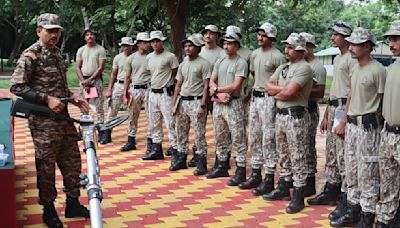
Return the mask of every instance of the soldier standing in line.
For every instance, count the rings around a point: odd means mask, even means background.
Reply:
[[[189,132],[191,123],[195,136],[195,140],[198,150],[196,151],[197,157],[197,167],[193,175],[203,175],[207,173],[207,149],[206,132],[208,92],[208,80],[211,74],[211,64],[199,55],[201,48],[204,44],[196,35],[193,35],[182,41],[182,44],[187,57],[179,66],[176,78],[177,82],[173,99],[171,103],[171,111],[176,117],[176,127],[178,143],[178,149],[177,153],[172,154],[171,165],[170,170],[173,171],[187,168],[186,159],[187,161]]]
[[[270,96],[274,96],[277,101],[276,132],[276,144],[277,151],[280,157],[280,164],[281,168],[280,177],[277,188],[271,192],[262,197],[267,200],[290,200],[289,179],[293,173],[294,185],[293,195],[289,205],[286,209],[286,213],[296,213],[301,211],[304,207],[304,188],[306,184],[306,168],[307,140],[307,134],[309,119],[309,115],[307,109],[309,96],[312,88],[313,79],[313,75],[311,67],[304,59],[306,48],[306,43],[305,38],[296,33],[292,33],[285,41],[281,41],[285,44],[285,52],[290,62],[282,65],[277,69],[265,87],[266,90]]]
[[[89,103],[94,103],[96,110],[98,123],[104,123],[104,108],[103,83],[102,74],[105,66],[106,58],[106,52],[104,48],[96,43],[96,38],[97,32],[90,28],[85,28],[83,35],[86,44],[78,49],[76,57],[76,66],[75,70],[78,77],[81,82],[81,95],[83,98],[83,91],[90,92],[91,88],[95,88],[97,93],[97,97],[89,99]],[[107,133],[108,130],[104,132],[100,130],[99,134],[98,142],[102,142]]]
[[[89,211],[77,200],[80,195],[80,187],[81,159],[78,144],[79,137],[73,123],[64,120],[58,121],[49,118],[31,114],[28,121],[35,149],[35,161],[37,176],[37,186],[39,190],[39,204],[44,206],[43,221],[48,227],[63,227],[54,206],[54,202],[57,196],[57,191],[55,187],[55,168],[56,162],[63,176],[64,191],[67,195],[65,213],[66,218],[80,217],[89,218]],[[59,16],[48,13],[38,16],[36,30],[39,40],[24,51],[19,59],[11,80],[10,92],[31,102],[46,105],[57,114],[69,116],[67,106],[58,99],[73,96],[67,85],[66,67],[60,51],[56,46],[61,36],[61,29]],[[89,112],[89,106],[85,100],[74,97],[73,104],[78,106],[83,113]]]
[[[340,52],[334,59],[333,76],[333,80],[329,96],[329,104],[326,109],[320,125],[321,132],[326,132],[326,159],[325,168],[326,182],[322,192],[314,198],[308,199],[309,205],[335,205],[339,199],[336,209],[329,215],[329,219],[336,219],[342,215],[346,210],[347,204],[347,194],[345,177],[344,142],[344,135],[337,135],[332,128],[334,123],[335,115],[340,116],[339,114],[344,112],[347,99],[350,89],[350,83],[351,73],[356,62],[351,56],[349,49],[349,43],[344,38],[351,36],[352,28],[348,23],[338,21],[330,29],[332,32],[332,42],[333,46],[339,48]]]
[[[304,37],[306,41],[306,47],[307,51],[306,54],[305,59],[309,64],[313,72],[313,85],[308,102],[308,110],[310,117],[309,127],[307,132],[308,136],[308,143],[307,164],[307,174],[306,185],[304,195],[306,197],[316,194],[315,179],[315,175],[317,172],[317,158],[316,141],[316,137],[317,129],[319,121],[319,114],[318,99],[322,99],[325,93],[326,76],[327,72],[322,63],[315,58],[314,53],[314,49],[317,47],[314,36],[305,32],[299,34]]]
[[[376,212],[377,220],[376,228],[382,228],[395,227],[393,223],[394,222],[395,214],[398,209],[399,204],[400,176],[400,167],[399,163],[400,159],[400,98],[400,79],[399,75],[400,69],[400,61],[398,58],[387,70],[387,77],[385,85],[383,104],[383,115],[385,119],[385,125],[381,135],[379,150],[380,190],[380,197]],[[388,32],[383,35],[390,41],[389,46],[394,56],[400,56],[400,20],[397,20],[392,23]]]
[[[347,210],[342,216],[330,222],[331,226],[336,227],[351,226],[359,222],[356,226],[368,228],[373,226],[377,203],[379,196],[379,186],[380,182],[379,171],[379,158],[378,148],[381,128],[383,123],[381,117],[382,101],[386,76],[385,68],[377,61],[372,58],[370,53],[376,45],[375,39],[373,35],[368,29],[360,28],[356,28],[346,40],[350,43],[350,51],[353,58],[359,60],[355,66],[351,78],[350,87],[350,91],[346,105],[345,115],[343,116],[335,130],[338,135],[342,134],[345,127],[345,164],[347,191]]]
[[[117,116],[117,114],[124,100],[124,81],[126,74],[126,63],[128,58],[132,53],[132,46],[134,45],[133,41],[131,37],[122,37],[120,45],[122,52],[115,56],[113,61],[112,70],[108,87],[105,91],[105,97],[110,97],[110,101],[108,113],[108,118],[109,120]],[[105,144],[112,142],[111,135],[112,129],[106,131],[105,135],[100,143]]]
[[[162,123],[163,117],[168,130],[170,147],[167,154],[174,154],[177,150],[177,139],[175,125],[175,118],[170,111],[170,107],[174,90],[175,77],[177,73],[177,69],[179,65],[178,60],[174,54],[164,49],[164,42],[167,38],[163,36],[162,31],[152,31],[150,34],[150,42],[154,51],[147,56],[145,64],[146,68],[145,69],[150,71],[151,75],[151,91],[149,97],[149,114],[151,137],[153,142],[151,151],[142,160],[151,160],[164,159],[162,148],[163,133],[162,130]]]
[[[236,186],[246,180],[246,158],[247,148],[246,131],[244,123],[244,106],[243,97],[245,94],[243,90],[243,85],[246,81],[246,77],[248,74],[247,62],[236,53],[240,46],[240,37],[235,33],[228,33],[223,36],[223,46],[226,54],[218,60],[214,66],[213,72],[210,81],[210,93],[214,101],[213,118],[216,146],[216,151],[218,158],[218,162],[217,167],[208,174],[206,178],[228,177],[228,154],[233,145],[237,151],[236,161],[237,167],[234,177],[227,182],[228,186]]]
[[[272,46],[276,40],[277,30],[275,26],[269,23],[265,23],[256,29],[259,48],[252,53],[250,60],[250,71],[254,77],[251,102],[250,107],[249,122],[250,144],[252,152],[252,172],[251,177],[244,182],[239,184],[239,188],[244,189],[257,188],[252,191],[253,195],[259,196],[271,192],[274,187],[274,175],[279,157],[276,151],[275,138],[275,128],[276,102],[274,96],[268,96],[264,87],[272,75],[279,66],[286,62],[286,57],[276,48]],[[261,171],[263,164],[265,169],[265,178],[262,183]]]
[[[123,151],[136,150],[136,136],[138,125],[138,120],[142,105],[144,104],[147,117],[149,120],[148,111],[148,100],[151,76],[149,70],[145,70],[146,57],[148,53],[149,41],[149,34],[146,32],[139,32],[134,43],[137,45],[137,51],[129,56],[127,60],[126,73],[124,81],[124,95],[126,102],[130,101],[128,105],[129,109],[128,142],[119,150]],[[152,142],[149,124],[147,120],[147,153],[150,152]]]

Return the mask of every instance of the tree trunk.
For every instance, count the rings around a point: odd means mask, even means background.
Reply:
[[[176,3],[172,0],[162,0],[162,4],[166,7],[168,16],[170,22],[172,33],[173,51],[177,57],[180,62],[183,58],[182,54],[183,52],[180,41],[185,38],[185,31],[186,21],[189,9],[190,0],[181,0]]]
[[[13,48],[9,56],[9,58],[6,64],[7,66],[11,66],[12,65],[15,58],[20,51],[22,46],[22,44],[26,35],[27,35],[27,31],[23,31],[23,32],[21,31],[25,29],[23,28],[19,28],[16,32],[15,36],[15,40]]]
[[[69,35],[66,34],[68,33],[64,34],[62,42],[60,49],[61,53],[64,53],[64,48],[65,50],[66,44],[67,42],[70,37]]]
[[[88,28],[90,27],[90,23],[89,18],[86,11],[85,7],[81,7],[81,10],[83,18],[84,24],[84,28]]]
[[[134,24],[135,20],[132,20],[130,27],[126,34],[126,37],[131,37],[134,29]]]

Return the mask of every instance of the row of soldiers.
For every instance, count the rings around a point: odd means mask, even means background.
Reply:
[[[314,36],[308,33],[293,33],[283,42],[285,55],[272,45],[276,42],[277,28],[269,23],[265,23],[255,30],[259,48],[253,52],[240,45],[242,34],[237,26],[228,26],[225,33],[220,33],[216,25],[208,25],[198,34],[194,34],[181,42],[186,56],[180,65],[173,54],[165,50],[163,46],[166,37],[159,31],[138,34],[135,42],[125,36],[120,44],[123,52],[114,58],[112,78],[106,96],[112,95],[110,113],[114,116],[124,99],[130,100],[130,120],[128,142],[121,150],[135,149],[137,122],[141,105],[145,104],[148,117],[148,146],[144,160],[164,159],[162,147],[162,118],[168,129],[170,146],[166,154],[172,155],[170,171],[187,168],[188,141],[190,124],[194,130],[196,151],[188,166],[196,166],[194,176],[207,174],[207,154],[206,129],[207,109],[211,99],[216,149],[216,162],[206,178],[228,177],[230,151],[234,148],[236,152],[236,173],[226,184],[236,186],[242,189],[252,189],[254,196],[262,195],[265,200],[290,200],[286,213],[297,213],[304,208],[304,198],[315,194],[315,177],[317,162],[315,140],[319,116],[318,99],[324,96],[326,71],[322,64],[315,59],[313,51],[317,46]],[[397,144],[399,140],[400,124],[396,89],[400,82],[394,75],[399,66],[398,60],[387,70],[370,56],[377,42],[370,30],[363,28],[353,29],[347,22],[337,22],[330,29],[332,33],[332,44],[341,51],[334,59],[333,81],[329,101],[320,126],[322,132],[327,132],[326,151],[326,183],[321,193],[307,202],[311,205],[338,205],[329,216],[333,227],[351,226],[372,227],[377,214],[377,227],[389,227],[398,207],[400,179],[397,174],[399,170]],[[390,40],[390,47],[395,56],[400,56],[400,21],[394,21],[385,36]],[[252,155],[252,173],[246,180],[246,155],[249,144]],[[278,162],[280,167],[278,185],[274,188],[274,176]],[[154,51],[147,54],[148,41]],[[132,47],[137,43],[138,51],[132,54]],[[264,181],[261,174],[262,165],[265,172]],[[255,78],[249,83],[249,73]],[[249,143],[246,131],[247,125],[249,130]],[[218,40],[222,43],[223,49],[218,46]],[[288,190],[293,187],[293,194]]]

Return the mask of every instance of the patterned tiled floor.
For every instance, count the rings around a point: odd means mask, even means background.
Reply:
[[[228,178],[222,178],[209,180],[204,177],[196,177],[192,175],[193,168],[172,172],[168,171],[170,160],[169,156],[163,161],[141,161],[142,157],[146,148],[146,116],[141,115],[139,123],[139,135],[137,139],[137,150],[123,153],[118,150],[126,141],[127,122],[113,130],[113,143],[106,145],[99,145],[98,156],[101,167],[102,188],[104,192],[104,199],[101,205],[104,227],[124,227],[308,227],[329,227],[327,215],[334,207],[319,206],[307,207],[300,213],[292,215],[284,213],[288,202],[282,201],[268,202],[259,197],[255,197],[247,190],[241,190],[236,187],[230,187],[226,185]],[[34,150],[26,120],[16,118],[15,131],[17,210],[18,227],[44,227],[41,218],[42,208],[37,203],[37,195],[34,159]],[[61,219],[67,227],[90,227],[90,221],[83,219],[68,219],[64,218],[65,195],[62,191],[62,176],[57,170],[57,187],[59,195],[55,204]],[[318,192],[323,181],[324,144],[325,140],[324,136],[318,133],[317,147],[318,151]],[[209,145],[209,168],[213,163],[214,142],[211,119],[209,118],[207,129],[207,137]],[[82,188],[80,201],[87,205],[86,191]],[[72,115],[77,116],[77,109],[72,108]],[[83,168],[86,169],[85,158],[83,153]],[[233,174],[235,167],[229,171]],[[164,143],[165,150],[168,143]],[[194,140],[191,136],[191,145]]]

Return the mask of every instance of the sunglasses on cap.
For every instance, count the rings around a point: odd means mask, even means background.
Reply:
[[[337,22],[334,24],[334,25],[338,27],[342,27],[350,29],[352,28],[348,27],[350,26],[341,21]]]

